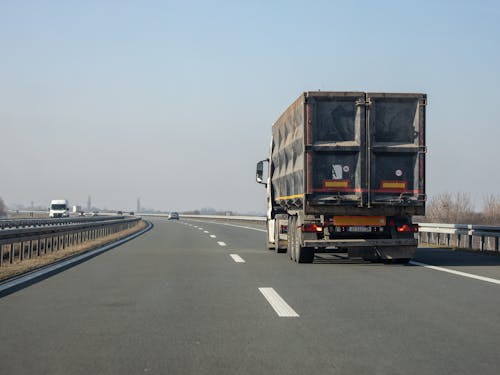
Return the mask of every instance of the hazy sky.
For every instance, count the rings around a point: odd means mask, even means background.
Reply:
[[[247,1],[0,1],[0,196],[9,204],[47,204],[52,198],[65,197],[73,204],[85,205],[89,194],[95,206],[133,210],[139,196],[143,206],[163,210],[211,207],[243,211],[265,211],[265,190],[254,182],[256,161],[267,157],[272,122],[303,90],[418,92],[428,93],[427,122],[427,192],[431,196],[441,192],[471,192],[480,205],[483,195],[500,193],[500,115],[500,1]]]

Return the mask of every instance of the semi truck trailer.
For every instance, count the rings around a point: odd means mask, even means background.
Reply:
[[[427,94],[415,93],[323,92],[304,92],[278,119],[272,127],[272,138],[269,157],[257,163],[256,180],[267,187],[267,246],[277,252],[287,252],[291,259],[299,263],[313,263],[315,253],[328,252],[342,252],[353,258],[362,258],[369,261],[387,261],[408,262],[413,256],[417,247],[416,233],[419,227],[412,220],[413,216],[425,214],[426,195],[425,190],[425,112],[427,101]]]

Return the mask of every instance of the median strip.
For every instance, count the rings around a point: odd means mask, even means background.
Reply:
[[[283,299],[273,288],[259,288],[259,290],[273,308],[279,317],[299,317],[299,313],[298,315]]]

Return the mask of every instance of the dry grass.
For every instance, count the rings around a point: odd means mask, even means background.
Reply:
[[[148,225],[143,221],[139,221],[136,226],[127,230],[117,233],[92,241],[88,241],[79,245],[69,247],[45,254],[41,254],[40,257],[35,257],[31,259],[26,259],[20,262],[17,258],[12,264],[4,261],[3,265],[0,268],[0,280],[6,279],[44,266],[62,259],[100,247],[113,242],[144,229]]]

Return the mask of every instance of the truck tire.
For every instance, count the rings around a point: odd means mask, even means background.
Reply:
[[[300,263],[312,263],[314,259],[314,248],[310,247],[303,247],[299,246],[298,249],[297,262]]]
[[[278,225],[276,229],[275,227],[275,244],[274,249],[276,253],[286,253],[287,251],[287,249],[283,249],[279,247],[279,229]]]
[[[295,216],[289,216],[288,225],[288,242],[287,249],[289,256],[292,261],[295,261],[295,251],[296,235]]]
[[[269,241],[269,221],[266,221],[267,235],[267,249],[270,250],[274,250],[275,248],[275,244],[273,244],[270,242]]]

